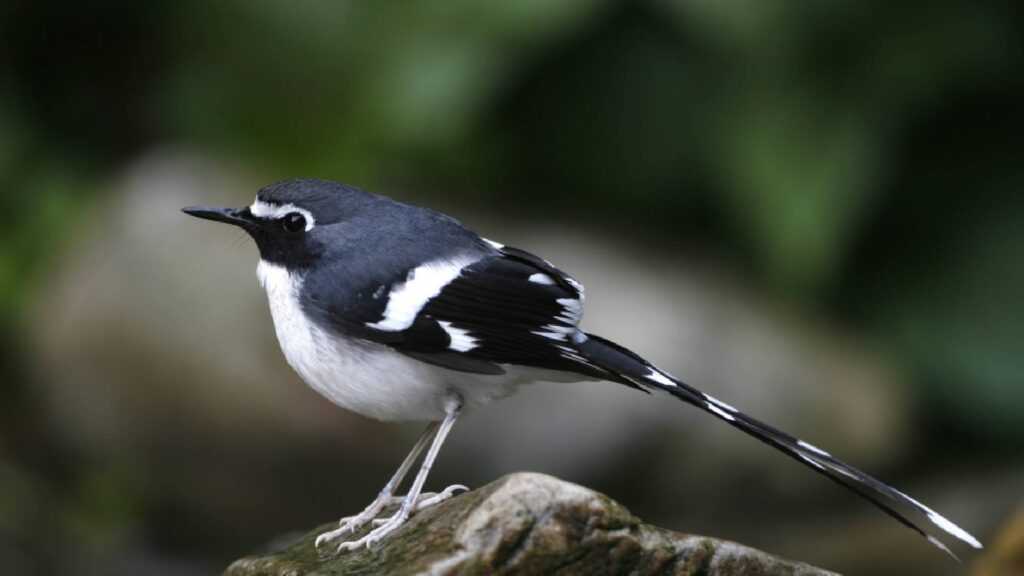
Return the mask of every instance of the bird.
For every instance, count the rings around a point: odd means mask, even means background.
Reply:
[[[974,536],[926,505],[811,444],[756,419],[729,404],[695,388],[624,347],[580,328],[585,299],[584,286],[550,262],[529,252],[481,237],[451,216],[327,179],[289,179],[260,189],[251,205],[242,207],[190,206],[182,209],[187,215],[237,226],[254,240],[260,255],[256,274],[265,290],[278,341],[288,363],[308,385],[339,407],[382,421],[422,421],[429,422],[409,454],[373,501],[360,513],[340,519],[337,528],[318,535],[314,545],[335,544],[337,553],[380,544],[420,511],[469,489],[457,483],[436,493],[423,491],[427,476],[459,415],[514,393],[520,386],[535,382],[611,381],[646,393],[661,392],[693,406],[763,442],[860,496],[955,559],[953,552],[933,532],[980,549],[982,545]],[[405,496],[397,490],[422,455],[422,462]],[[381,519],[383,511],[396,504],[397,511]],[[369,524],[369,530],[359,538],[354,536]]]

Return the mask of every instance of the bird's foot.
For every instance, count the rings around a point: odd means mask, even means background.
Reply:
[[[414,513],[449,499],[459,491],[469,491],[468,487],[461,485],[453,485],[438,493],[422,493],[417,497],[415,505],[408,510],[401,509],[388,519],[377,519],[378,514],[387,506],[404,502],[406,496],[381,495],[359,514],[340,519],[338,528],[319,535],[314,542],[316,547],[345,535],[350,535],[370,521],[376,528],[358,540],[341,542],[337,551],[353,550],[361,546],[367,547],[379,541],[402,525]]]
[[[387,495],[381,494],[365,509],[357,515],[349,516],[343,518],[339,520],[339,527],[335,529],[319,535],[315,541],[315,547],[319,547],[323,543],[336,539],[347,534],[353,534],[357,530],[369,522],[377,517],[384,507],[395,504],[399,504],[404,500],[404,496]]]
[[[427,492],[429,493],[423,493],[418,497],[416,505],[413,510],[413,513],[418,512],[424,509],[438,504],[451,498],[460,491],[469,491],[468,487],[456,484],[449,486],[439,493]],[[389,517],[388,519],[372,519],[372,526],[381,526],[391,521]]]
[[[364,536],[356,540],[343,542],[339,544],[337,549],[339,553],[354,550],[363,547],[369,548],[374,544],[382,540],[387,536],[402,526],[411,516],[411,512],[400,508],[394,515],[386,519],[379,519],[372,521],[377,527]]]

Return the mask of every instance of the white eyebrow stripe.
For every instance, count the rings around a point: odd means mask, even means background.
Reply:
[[[250,211],[254,217],[265,219],[275,219],[280,218],[290,213],[297,212],[303,215],[306,221],[305,231],[310,231],[315,225],[315,219],[310,211],[290,203],[289,204],[279,205],[265,202],[257,198],[250,207]]]

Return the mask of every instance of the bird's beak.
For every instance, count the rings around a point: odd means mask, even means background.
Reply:
[[[210,206],[190,206],[181,209],[185,213],[200,218],[231,224],[244,228],[248,228],[253,224],[254,220],[248,207],[238,208],[233,208]]]

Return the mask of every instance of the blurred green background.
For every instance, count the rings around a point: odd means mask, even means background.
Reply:
[[[206,574],[292,530],[304,530],[362,508],[405,454],[419,426],[376,424],[334,408],[304,388],[279,357],[263,297],[252,275],[256,254],[245,238],[180,216],[178,206],[199,203],[248,204],[259,186],[298,175],[330,178],[449,212],[489,237],[546,255],[588,285],[587,328],[621,341],[700,387],[839,454],[926,501],[988,541],[1023,498],[1024,449],[1024,14],[1018,1],[836,2],[730,0],[511,2],[92,2],[4,0],[0,6],[0,568],[3,574]],[[463,480],[477,486],[516,469],[537,469],[606,491],[638,514],[669,528],[719,536],[853,574],[961,573],[973,564],[955,565],[869,506],[685,406],[601,384],[534,387],[456,430],[429,484]]]

